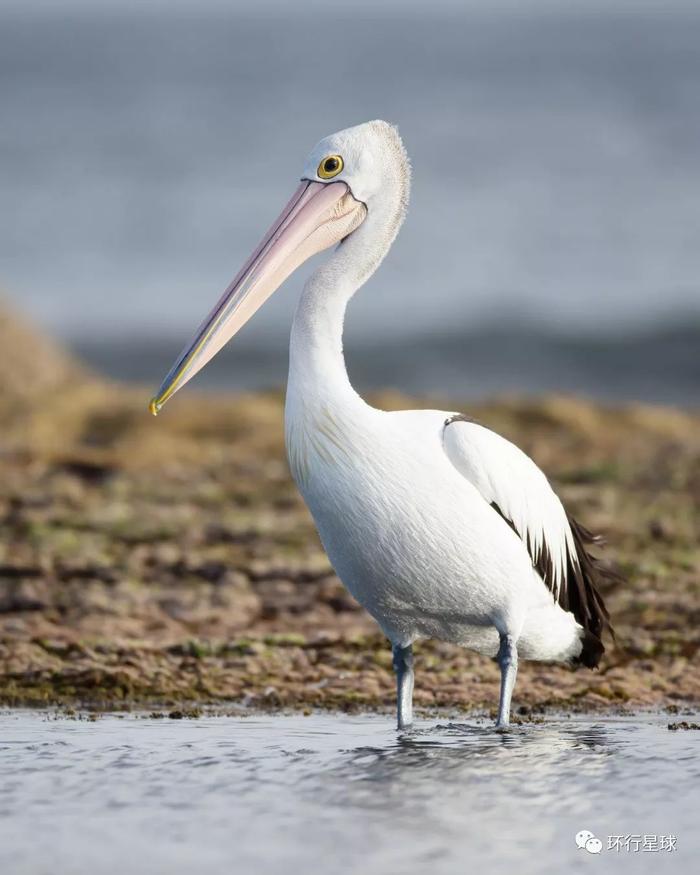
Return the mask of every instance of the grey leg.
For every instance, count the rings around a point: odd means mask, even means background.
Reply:
[[[396,673],[397,683],[397,696],[398,730],[407,729],[411,727],[413,720],[412,707],[414,680],[412,646],[402,647],[398,645],[392,645],[393,666]]]
[[[512,636],[501,634],[499,650],[496,658],[501,670],[501,682],[499,708],[496,728],[504,728],[509,725],[510,719],[511,698],[517,674],[518,660],[516,641]]]

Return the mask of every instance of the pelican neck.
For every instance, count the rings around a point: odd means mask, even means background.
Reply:
[[[296,310],[291,331],[289,369],[288,393],[302,392],[305,407],[312,400],[335,405],[342,402],[366,404],[352,387],[347,371],[343,347],[344,322],[347,305],[357,288],[343,279],[339,271],[327,270],[333,260],[318,270],[307,282]]]
[[[390,249],[404,217],[407,193],[408,175],[401,180],[387,181],[383,199],[369,207],[367,217],[360,227],[341,242],[326,263],[321,265],[307,281],[296,311],[291,332],[288,389],[288,398],[302,402],[305,409],[312,398],[330,406],[369,409],[351,385],[347,372],[343,349],[343,331],[346,308],[351,298],[376,270]]]

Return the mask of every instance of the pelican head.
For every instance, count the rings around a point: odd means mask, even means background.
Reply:
[[[383,217],[384,243],[372,257],[373,241],[367,241],[367,275],[372,272],[397,233],[405,212],[409,183],[409,164],[396,128],[384,121],[373,121],[338,132],[323,139],[314,147],[305,164],[300,184],[283,210],[178,358],[148,407],[155,416],[167,400],[211,360],[297,268],[312,256],[337,244],[345,245],[369,217]]]

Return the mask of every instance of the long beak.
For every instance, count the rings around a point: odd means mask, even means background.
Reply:
[[[287,205],[199,329],[193,339],[183,351],[167,375],[158,392],[150,401],[149,409],[155,416],[170,397],[206,365],[243,326],[292,272],[311,256],[339,242],[361,224],[367,213],[365,205],[354,198],[345,182],[321,183],[303,180]]]

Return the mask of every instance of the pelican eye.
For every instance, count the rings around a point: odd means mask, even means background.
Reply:
[[[318,176],[323,179],[329,179],[335,177],[342,171],[344,164],[342,157],[339,155],[332,155],[323,159],[319,165],[317,172]]]

